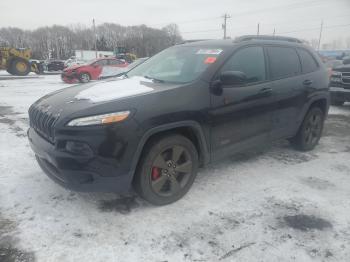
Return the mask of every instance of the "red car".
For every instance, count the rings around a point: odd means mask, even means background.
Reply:
[[[62,80],[67,83],[75,83],[79,81],[82,83],[86,83],[92,80],[98,80],[101,74],[103,67],[125,67],[129,64],[123,60],[118,59],[114,58],[99,58],[101,59],[96,59],[82,65],[76,65],[66,68],[61,75]]]

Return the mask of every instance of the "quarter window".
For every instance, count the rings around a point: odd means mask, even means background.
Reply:
[[[296,52],[293,48],[283,47],[267,47],[272,80],[273,79],[278,79],[285,78],[293,76],[300,74],[301,71],[299,58]]]
[[[244,73],[247,77],[249,83],[260,82],[266,80],[266,73],[264,56],[263,47],[253,46],[255,47],[248,47],[240,50],[235,53],[226,63],[221,70],[221,72],[228,71],[239,71]]]
[[[303,49],[298,49],[298,53],[299,53],[302,66],[302,69],[303,73],[308,73],[316,71],[318,69],[318,65],[317,63],[311,54],[307,51]]]
[[[94,65],[103,66],[107,65],[107,60],[103,59],[104,60],[99,60],[94,63]]]
[[[118,65],[122,64],[122,61],[115,59],[109,59],[111,60],[107,60],[109,61],[109,65]]]

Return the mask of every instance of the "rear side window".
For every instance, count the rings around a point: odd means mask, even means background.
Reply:
[[[278,79],[285,78],[293,76],[300,74],[301,71],[299,58],[296,52],[293,48],[283,47],[267,47],[267,49],[271,74],[272,79]]]
[[[254,46],[238,50],[230,59],[226,62],[220,72],[229,71],[239,71],[245,73],[247,77],[249,83],[260,82],[266,80],[266,72],[265,67],[264,52],[262,47]]]
[[[107,60],[103,59],[104,60],[99,60],[94,63],[94,65],[103,66],[107,65],[108,61],[107,63]]]
[[[107,60],[109,61],[109,65],[119,65],[123,63],[122,61],[114,59],[109,59],[111,60]]]
[[[318,65],[313,56],[307,51],[303,49],[298,49],[298,53],[299,53],[302,66],[302,69],[303,73],[308,73],[316,71],[318,69]]]

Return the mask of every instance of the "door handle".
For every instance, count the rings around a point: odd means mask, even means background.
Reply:
[[[272,88],[269,88],[268,87],[260,89],[259,93],[271,93],[272,92]]]
[[[303,83],[304,86],[308,86],[312,85],[313,81],[311,80],[304,80]]]

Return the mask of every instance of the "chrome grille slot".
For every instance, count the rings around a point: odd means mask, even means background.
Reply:
[[[343,72],[341,73],[342,83],[346,85],[350,85],[350,72]]]
[[[55,115],[49,112],[48,111],[47,109],[32,105],[29,109],[29,117],[30,127],[31,127],[38,132],[37,133],[47,140],[52,143],[54,142],[54,126],[58,119],[58,115]]]

